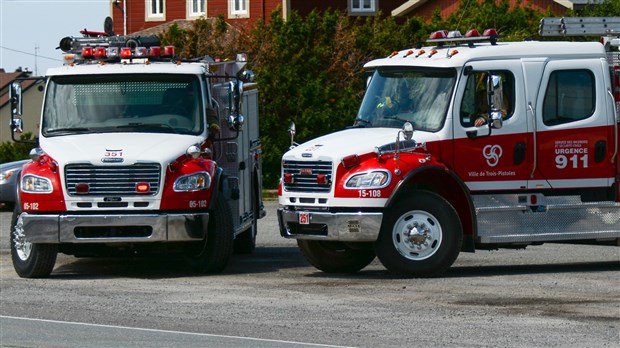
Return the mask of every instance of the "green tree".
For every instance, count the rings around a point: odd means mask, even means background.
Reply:
[[[415,17],[402,22],[390,16],[349,17],[346,13],[335,11],[313,12],[303,18],[294,11],[286,21],[282,19],[278,10],[273,12],[268,23],[261,21],[247,31],[236,30],[226,25],[223,18],[197,20],[189,30],[172,26],[162,37],[162,44],[174,44],[183,57],[198,57],[208,54],[214,57],[231,58],[238,52],[247,52],[249,57],[248,67],[255,71],[259,87],[259,102],[260,128],[264,167],[263,176],[265,187],[276,187],[279,179],[281,155],[289,148],[288,124],[293,120],[296,124],[298,141],[308,140],[343,128],[352,124],[365,89],[365,73],[362,65],[371,60],[389,55],[392,51],[406,49],[424,41],[432,31],[443,29],[465,31],[471,28],[481,30],[495,27],[505,40],[520,40],[537,37],[539,21],[543,17],[554,16],[549,12],[535,11],[526,1],[511,9],[508,0],[462,1],[457,11],[447,18],[441,18],[439,11],[435,11],[429,23]]]

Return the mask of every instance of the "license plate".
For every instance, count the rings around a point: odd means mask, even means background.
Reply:
[[[299,219],[299,224],[303,225],[307,225],[310,224],[310,214],[308,213],[299,213],[298,217]]]

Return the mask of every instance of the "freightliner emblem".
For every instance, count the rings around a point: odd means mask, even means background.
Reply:
[[[101,159],[101,162],[106,163],[120,163],[124,161],[124,159],[122,158],[111,158],[105,157]]]

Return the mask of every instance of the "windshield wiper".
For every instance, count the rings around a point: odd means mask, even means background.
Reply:
[[[383,118],[388,119],[393,119],[404,122],[408,122],[413,123],[412,121],[398,117],[399,116],[388,115],[384,115]]]
[[[44,130],[46,134],[61,133],[85,133],[90,132],[93,130],[91,128],[81,127],[67,127],[63,128],[56,128]]]
[[[153,128],[164,129],[172,131],[173,133],[177,133],[177,131],[171,126],[166,124],[156,123],[158,124],[150,123],[128,123],[130,124],[116,126],[115,128],[120,129],[139,128],[148,127]]]
[[[371,121],[370,121],[359,117],[355,119],[355,123],[347,128],[363,128],[369,126],[371,127],[372,125]]]

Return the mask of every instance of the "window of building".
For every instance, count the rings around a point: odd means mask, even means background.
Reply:
[[[365,15],[372,15],[376,14],[377,10],[377,0],[349,0],[349,10],[350,14],[358,15],[362,14]]]
[[[188,12],[188,17],[197,17],[204,16],[205,14],[205,6],[206,0],[187,0]]]
[[[249,18],[249,0],[229,0],[229,18]]]
[[[543,123],[549,126],[577,121],[590,117],[594,113],[595,105],[595,83],[593,74],[588,70],[564,70],[562,71],[554,71],[550,75],[543,106]]]
[[[146,14],[147,20],[159,20],[164,19],[165,0],[146,0]]]

